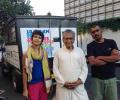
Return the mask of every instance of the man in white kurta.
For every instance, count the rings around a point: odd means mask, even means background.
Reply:
[[[70,35],[73,36],[74,38],[73,34],[71,35],[71,30],[66,30],[64,35],[63,36],[63,41],[65,45],[64,47],[59,49],[56,53],[54,57],[53,66],[53,70],[57,84],[56,89],[56,100],[88,100],[88,96],[86,91],[84,87],[84,83],[87,77],[88,70],[87,67],[85,56],[82,50],[83,49],[81,49],[77,47],[73,47],[73,43],[74,41],[71,42],[72,38],[71,39]],[[69,46],[72,45],[72,49],[69,49]],[[78,85],[75,85],[76,84]]]

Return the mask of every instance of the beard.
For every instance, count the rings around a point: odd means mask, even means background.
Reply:
[[[98,35],[97,35],[94,37],[95,41],[100,42],[102,42],[102,36]]]

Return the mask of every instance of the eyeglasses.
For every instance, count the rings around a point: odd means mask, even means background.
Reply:
[[[91,33],[95,33],[101,31],[99,29],[95,29],[97,30],[91,31]]]

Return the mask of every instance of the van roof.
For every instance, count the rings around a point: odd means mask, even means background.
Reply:
[[[26,19],[24,18],[29,19],[35,19],[33,18],[37,19],[35,18],[42,19],[42,18],[45,19],[50,19],[48,18],[53,19],[66,19],[73,20],[78,19],[76,17],[72,17],[62,16],[17,16],[14,18],[21,19]]]

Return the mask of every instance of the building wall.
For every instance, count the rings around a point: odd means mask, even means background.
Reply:
[[[116,41],[119,51],[120,49],[120,30],[115,32],[113,32],[113,31],[108,29],[104,29],[103,32],[103,36],[104,38],[113,39]],[[93,40],[89,33],[85,33],[87,34],[82,35],[84,34],[78,36],[78,46],[82,48],[85,53],[86,55],[87,53],[87,48],[86,48],[88,43],[89,43]]]
[[[120,0],[65,0],[65,15],[68,16],[76,17],[80,19],[81,21],[86,22],[92,22],[100,20],[102,20],[114,17],[120,17]]]

